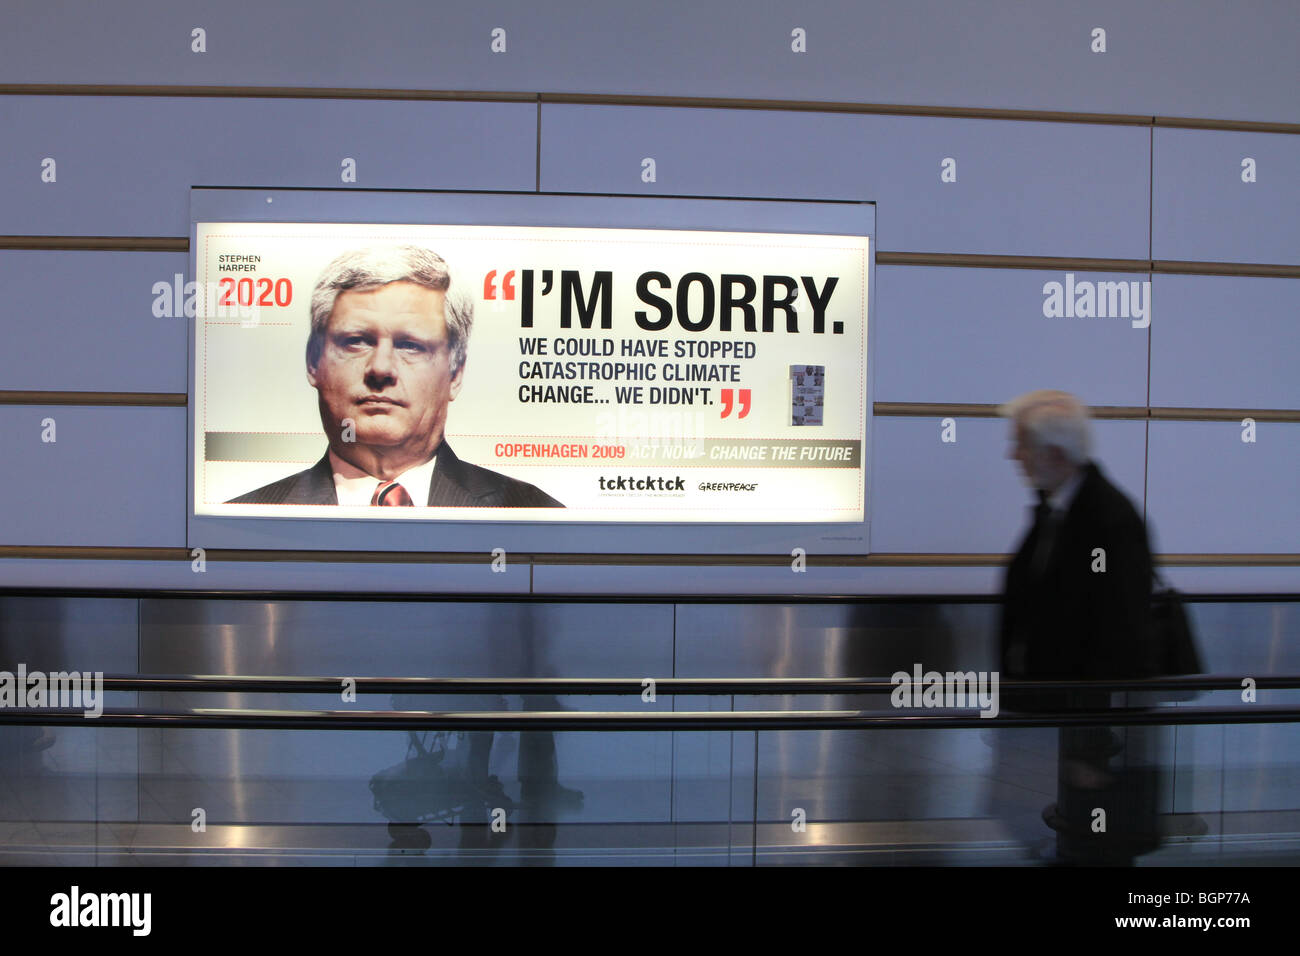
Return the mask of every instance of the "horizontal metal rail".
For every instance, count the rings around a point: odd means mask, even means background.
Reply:
[[[659,592],[635,594],[503,592],[499,591],[405,592],[335,589],[330,591],[199,588],[160,589],[120,586],[103,587],[83,586],[0,586],[0,597],[109,598],[173,602],[187,601],[305,603],[336,603],[449,604],[488,603],[516,605],[605,605],[609,606],[678,604],[690,606],[759,605],[872,607],[876,606],[997,605],[1004,600],[997,593],[918,593],[903,595],[864,595],[860,593],[743,593]],[[47,547],[50,558],[82,556],[87,559],[166,560],[181,556],[187,561],[192,558],[185,549],[81,546]],[[1300,604],[1300,592],[1183,592],[1185,604]],[[719,563],[759,564],[753,557],[724,555],[718,558]],[[532,555],[516,556],[519,561],[547,558],[574,560],[575,555]],[[616,564],[644,556],[607,555],[599,564]],[[45,546],[7,546],[22,549],[23,556],[32,556]],[[448,554],[420,553],[427,562],[448,559]],[[1217,560],[1213,555],[1195,555],[1201,562]],[[910,566],[918,566],[917,555],[908,555]],[[267,558],[267,552],[247,552],[259,558]],[[673,555],[677,563],[694,556]],[[474,554],[474,561],[484,560],[484,554]],[[1012,555],[1000,555],[998,560],[1007,561]],[[939,563],[950,558],[935,558]]]
[[[1247,705],[1230,708],[1173,708],[1100,710],[1042,714],[1004,713],[988,719],[972,708],[946,709],[938,713],[843,711],[699,712],[497,712],[373,711],[302,711],[199,709],[160,711],[107,707],[100,716],[88,717],[82,710],[67,708],[0,708],[0,724],[68,725],[104,727],[311,730],[570,731],[727,731],[933,729],[992,729],[1003,727],[1102,726],[1275,723],[1300,723],[1300,707],[1270,707]]]
[[[898,685],[886,678],[659,678],[650,673],[640,678],[548,678],[312,677],[197,675],[104,675],[103,690],[117,692],[296,693],[338,694],[345,687],[359,694],[391,694],[563,695],[568,696],[642,694],[653,680],[655,693],[688,696],[773,695],[838,695],[891,693]],[[999,691],[1040,690],[1137,691],[1239,690],[1248,678],[1256,689],[1300,689],[1300,675],[1198,675],[1149,679],[1019,681],[999,678]],[[943,680],[943,686],[967,687],[961,679]],[[946,678],[957,672],[937,672]]]

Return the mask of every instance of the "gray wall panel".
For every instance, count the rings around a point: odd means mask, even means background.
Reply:
[[[498,103],[130,97],[78,97],[0,96],[0,123],[11,146],[0,152],[0,234],[57,235],[187,236],[189,231],[189,187],[198,185],[366,188],[534,189],[536,109],[528,104]],[[344,157],[357,160],[356,183],[346,185],[340,176]],[[41,176],[44,158],[56,160],[57,182],[43,182]]]
[[[1161,128],[1153,132],[1152,257],[1157,259],[1300,264],[1300,194],[1295,185],[1300,179],[1300,136],[1276,133],[1252,133]],[[1242,182],[1244,158],[1256,160],[1256,182]]]
[[[1158,275],[1153,284],[1158,299],[1159,319],[1152,326],[1151,379],[1151,404],[1156,406],[1300,409],[1300,324],[1295,303],[1300,299],[1300,280],[1283,278]]]
[[[570,1],[542,6],[518,0],[433,12],[419,0],[381,0],[363,18],[341,0],[237,0],[219,5],[140,0],[123,9],[17,0],[18,27],[0,36],[0,82],[249,84],[438,89],[541,90],[835,100],[1167,114],[1284,121],[1300,121],[1300,87],[1292,63],[1298,30],[1291,4],[1264,0],[1129,3],[1122,0],[1032,4],[1011,0],[982,2],[977,17],[946,0],[880,4],[819,0],[794,8],[773,1],[716,0],[708,5],[672,0],[649,6]],[[190,30],[199,25],[208,31],[207,53],[191,53]],[[506,52],[490,52],[490,30],[499,25],[509,32]],[[807,30],[807,53],[791,52],[791,29]],[[1107,52],[1091,52],[1091,30],[1107,29]]]
[[[19,662],[26,663],[29,670],[73,670],[85,672],[134,673],[137,667],[138,621],[136,600],[124,598],[69,598],[0,596],[0,667],[11,670]]]
[[[556,191],[868,200],[879,202],[878,241],[882,250],[1133,258],[1146,256],[1148,243],[1149,132],[1139,128],[910,117],[624,107],[555,105],[542,109],[541,189]],[[940,182],[941,160],[957,159],[957,182]],[[642,159],[656,159],[656,182],[642,183]]]
[[[671,673],[672,608],[668,605],[585,605],[435,602],[283,602],[170,600],[144,600],[141,615],[141,672],[150,673],[312,674],[354,676],[589,677]]]
[[[873,552],[1012,552],[1029,527],[1033,499],[1019,475],[1016,463],[1005,458],[1010,450],[1007,421],[986,419],[957,419],[956,442],[942,443],[940,418],[877,418],[874,455],[874,521],[871,544]],[[1094,421],[1093,428],[1097,459],[1104,473],[1125,492],[1141,513],[1145,448],[1145,423],[1128,421]]]
[[[185,409],[148,407],[0,406],[0,438],[7,453],[0,459],[0,486],[6,491],[0,513],[0,543],[16,545],[182,546],[185,532]],[[45,419],[54,419],[54,442],[42,441]]]
[[[1300,603],[1201,603],[1192,605],[1190,610],[1192,627],[1198,636],[1207,672],[1216,674],[1279,675],[1300,673]],[[1279,698],[1295,692],[1267,690],[1259,691],[1260,703],[1283,703]],[[1240,701],[1240,694],[1227,691],[1224,705]]]
[[[1170,552],[1296,552],[1300,541],[1300,500],[1296,493],[1296,464],[1300,459],[1300,424],[1263,422],[1256,425],[1256,442],[1242,442],[1243,428],[1238,422],[1151,422],[1148,485],[1149,511],[1159,550]]]
[[[186,390],[186,319],[154,316],[154,283],[165,282],[170,289],[179,273],[182,290],[189,264],[184,253],[3,250],[0,254],[0,285],[6,293],[0,303],[0,323],[7,345],[0,353],[0,388],[22,390],[181,392]]]
[[[920,660],[928,668],[988,668],[996,658],[997,606],[993,604],[899,604],[893,605],[751,605],[717,604],[679,605],[676,612],[677,676],[682,678],[817,677],[885,677]],[[881,696],[871,704],[888,706],[888,698]],[[867,697],[854,706],[867,706]]]
[[[888,402],[998,403],[1013,395],[1040,387],[1044,381],[1074,393],[1091,405],[1146,405],[1147,330],[1135,327],[1133,290],[1150,315],[1150,275],[1082,272],[879,266],[876,273],[875,399]],[[1104,290],[1107,317],[1059,317],[1070,281],[1077,295],[1095,293],[1099,283],[1125,283],[1125,287]],[[1062,288],[1043,291],[1053,281]]]

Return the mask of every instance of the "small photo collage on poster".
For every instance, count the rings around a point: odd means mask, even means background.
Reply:
[[[791,393],[791,424],[797,426],[819,426],[823,424],[823,415],[825,372],[825,365],[795,365],[790,367]]]

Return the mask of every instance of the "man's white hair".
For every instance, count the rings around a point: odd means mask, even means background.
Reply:
[[[1012,399],[999,407],[998,413],[1023,427],[1031,442],[1038,447],[1055,447],[1060,449],[1073,464],[1082,465],[1090,459],[1092,454],[1092,438],[1087,408],[1073,395],[1064,391],[1043,389],[1029,392]]]
[[[473,300],[453,282],[446,262],[433,251],[415,245],[390,245],[350,250],[338,256],[326,266],[313,289],[310,302],[311,327],[306,347],[307,367],[312,368],[319,364],[329,320],[339,295],[349,291],[371,291],[395,282],[405,281],[445,294],[444,309],[450,352],[450,370],[453,377],[465,363],[468,342],[473,322]]]

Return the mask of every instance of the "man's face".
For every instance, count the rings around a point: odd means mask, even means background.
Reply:
[[[341,440],[344,418],[355,422],[355,444],[389,458],[423,462],[430,457],[442,440],[448,403],[456,397],[462,384],[463,368],[451,375],[451,355],[446,324],[444,293],[401,280],[369,291],[347,291],[338,296],[326,328],[319,362],[306,370],[309,383],[318,390],[322,423],[333,447],[346,450],[349,444]]]
[[[1021,422],[1015,422],[1012,427],[1011,444],[1007,457],[1017,462],[1026,484],[1035,489],[1054,490],[1068,473],[1070,464],[1061,451],[1051,446],[1039,446]]]

